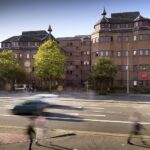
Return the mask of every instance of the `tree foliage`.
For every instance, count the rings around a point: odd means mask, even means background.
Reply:
[[[35,57],[35,76],[40,78],[44,80],[52,81],[56,80],[61,79],[64,77],[65,67],[66,61],[66,57],[60,52],[60,48],[58,44],[54,41],[53,40],[49,40],[45,42],[39,47],[39,48],[37,53]]]
[[[92,68],[91,72],[90,77],[95,86],[95,88],[106,89],[110,84],[115,76],[117,72],[116,66],[113,64],[111,60],[103,58],[100,58],[96,64],[92,66]]]
[[[0,77],[1,79],[9,82],[14,82],[12,81],[22,78],[20,77],[24,77],[25,73],[23,69],[21,67],[17,61],[14,57],[14,53],[10,50],[3,50],[5,51],[1,51],[0,54]]]

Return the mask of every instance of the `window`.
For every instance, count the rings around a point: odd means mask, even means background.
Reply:
[[[119,43],[122,42],[122,37],[120,36],[118,36],[118,41]]]
[[[135,41],[137,40],[137,36],[135,34],[133,37],[134,42]]]
[[[95,39],[96,44],[97,43],[99,42],[99,38],[97,36]]]
[[[129,24],[125,24],[125,28],[129,28]]]
[[[117,56],[120,57],[121,56],[121,52],[119,51],[117,51]]]
[[[138,22],[135,22],[134,26],[135,24],[135,27],[137,27],[139,26]]]
[[[112,39],[108,36],[105,37],[105,42],[110,42],[111,40]]]
[[[133,71],[138,71],[138,65],[133,65]]]
[[[129,36],[126,36],[125,39],[126,42],[129,42]]]
[[[128,51],[126,50],[123,51],[123,56],[128,56]]]
[[[149,54],[149,49],[140,49],[139,51],[139,55],[143,56],[142,55],[148,56]]]
[[[105,41],[103,36],[100,37],[100,42],[104,42]]]
[[[137,50],[134,50],[133,53],[133,55],[137,55]]]
[[[28,47],[31,47],[31,42],[28,42]]]
[[[120,28],[120,24],[117,24],[116,27],[118,30]]]
[[[109,52],[107,51],[105,51],[105,56],[109,56]]]
[[[22,58],[22,54],[20,54],[19,57]]]
[[[35,41],[34,46],[37,47],[38,45],[37,41],[36,43]]]
[[[139,40],[148,40],[149,39],[149,35],[147,34],[142,34],[140,35],[139,36]]]
[[[143,50],[139,50],[139,55],[143,55],[143,53],[144,55]]]
[[[26,55],[28,60],[30,58],[30,54],[29,54]]]
[[[19,43],[17,42],[12,42],[12,46],[14,47],[18,47],[19,45]]]
[[[84,65],[89,65],[90,63],[90,62],[86,60],[85,62],[84,60]]]
[[[147,48],[145,51],[145,55],[149,55],[149,50]]]
[[[18,54],[15,54],[15,58],[17,59]]]
[[[95,56],[99,56],[99,52],[97,52],[96,51]]]
[[[104,56],[104,52],[102,50],[100,53],[101,56]]]
[[[87,51],[87,55],[90,55],[90,51]]]
[[[95,43],[95,38],[93,38],[93,43]]]
[[[148,71],[149,69],[149,65],[139,65],[139,70],[142,71]]]

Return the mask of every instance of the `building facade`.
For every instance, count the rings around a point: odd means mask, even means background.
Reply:
[[[55,39],[51,32],[52,30],[50,26],[47,33],[45,30],[39,31],[32,31],[24,32],[19,36],[14,36],[2,42],[2,46],[1,50],[9,49],[14,51],[15,55],[14,57],[16,58],[24,69],[26,73],[26,78],[21,82],[29,84],[36,81],[36,79],[34,76],[34,59],[37,52],[39,46],[45,41],[49,39],[55,40],[59,43],[62,53],[64,53],[67,57],[67,67],[66,71],[65,80],[64,82],[66,86],[70,86],[81,87],[88,78],[88,73],[90,72],[91,60],[91,50],[90,52],[91,46],[91,40],[90,36],[79,36],[63,38],[59,38]]]
[[[102,17],[94,26],[94,32],[90,35],[85,35],[70,37],[64,37],[55,39],[51,33],[52,29],[49,27],[48,31],[36,31],[22,32],[22,35],[12,37],[2,42],[2,50],[7,49],[12,49],[15,53],[15,57],[26,71],[27,75],[27,81],[35,80],[33,75],[34,67],[34,58],[39,46],[47,39],[52,39],[56,40],[59,44],[62,50],[67,57],[67,67],[65,79],[65,85],[70,86],[83,86],[88,79],[89,74],[91,69],[91,66],[95,64],[99,58],[104,57],[111,60],[117,67],[118,72],[115,78],[114,84],[117,85],[126,86],[127,82],[129,83],[130,87],[137,86],[150,87],[150,19],[145,17],[141,16],[139,12],[112,13],[110,18],[106,17],[107,13],[106,13],[105,8],[102,13]]]
[[[84,86],[85,83],[88,79],[88,75],[90,71],[91,65],[91,40],[90,36],[86,35],[82,35],[82,36],[69,37],[63,38],[57,38],[62,49],[64,49],[67,54],[68,54],[67,59],[67,69],[66,73],[65,84],[68,86],[72,86],[79,87]]]
[[[112,13],[110,18],[107,18],[105,8],[102,14],[102,18],[94,25],[94,31],[91,36],[92,45],[91,48],[92,65],[95,64],[98,58],[103,57],[107,58],[112,60],[113,62],[117,67],[118,72],[114,83],[117,85],[126,86],[127,82],[129,83],[130,87],[137,86],[139,86],[150,87],[150,19],[142,17],[139,12],[132,12],[116,13]]]

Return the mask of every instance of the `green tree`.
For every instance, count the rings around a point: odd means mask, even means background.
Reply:
[[[6,83],[10,83],[12,85],[14,84],[15,80],[18,80],[24,77],[25,76],[25,72],[24,71],[21,67],[17,61],[14,57],[14,53],[10,50],[4,50],[0,52],[0,79],[4,81]]]
[[[59,45],[53,40],[49,40],[45,42],[44,42],[39,48],[37,53],[35,57],[35,76],[43,80],[45,85],[49,84],[50,82],[49,89],[55,83],[57,82],[55,81],[61,81],[59,80],[63,79],[65,71],[66,57],[61,53]]]
[[[117,68],[116,67],[112,62],[111,60],[104,58],[100,58],[96,64],[92,66],[90,77],[91,81],[94,86],[95,89],[98,90],[103,91],[107,91],[108,87],[109,89],[115,76],[117,72]]]

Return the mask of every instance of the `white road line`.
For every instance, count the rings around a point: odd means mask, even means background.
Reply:
[[[122,114],[122,112],[109,111],[105,112],[107,113],[116,114]]]
[[[82,116],[96,116],[105,117],[107,115],[103,115],[91,114],[85,114],[73,113],[66,113],[64,114],[69,115]]]
[[[10,99],[12,97],[0,97],[0,99]]]
[[[47,119],[59,120],[63,120],[78,121],[85,121],[89,122],[87,121],[92,122],[97,122],[110,123],[114,123],[129,124],[133,124],[133,122],[129,121],[125,121],[111,120],[107,120],[93,119],[78,118],[69,118],[55,117],[44,117]],[[19,117],[15,115],[10,115],[0,114],[0,116],[10,116]],[[150,122],[141,122],[141,124],[146,125],[150,125]],[[28,117],[34,117],[32,116],[25,116]]]
[[[104,112],[102,111],[92,111],[95,112]]]
[[[122,112],[112,111],[92,111],[95,112],[107,113],[116,114],[122,114]]]
[[[84,107],[82,108],[94,109],[103,109],[105,108],[93,107]]]

